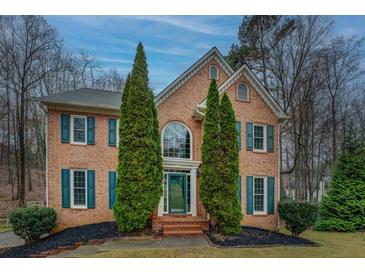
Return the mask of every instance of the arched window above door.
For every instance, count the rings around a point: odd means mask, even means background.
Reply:
[[[172,122],[165,126],[162,134],[163,142],[163,157],[174,158],[191,159],[192,154],[191,149],[192,151],[192,138],[190,130],[181,122]]]

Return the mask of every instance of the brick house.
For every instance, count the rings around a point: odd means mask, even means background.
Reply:
[[[278,226],[277,204],[279,200],[280,178],[278,134],[280,122],[287,118],[285,114],[246,65],[234,72],[218,50],[214,47],[155,97],[160,128],[164,170],[163,195],[153,217],[153,228],[163,230],[165,234],[198,234],[207,224],[207,214],[199,198],[199,170],[201,159],[202,132],[207,92],[212,78],[216,78],[220,93],[228,93],[236,115],[240,149],[240,175],[237,182],[243,215],[242,224],[276,230]],[[78,90],[42,97],[40,101],[47,113],[47,205],[57,210],[59,229],[79,225],[113,220],[113,207],[118,151],[118,121],[121,98],[121,93],[86,89]]]

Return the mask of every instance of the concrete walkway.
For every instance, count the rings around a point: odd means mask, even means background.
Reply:
[[[0,249],[5,248],[18,246],[24,244],[24,240],[19,237],[20,236],[15,235],[12,231],[7,231],[9,232],[4,232],[0,233]]]
[[[181,248],[200,247],[209,246],[209,245],[204,237],[178,237],[174,238],[173,237],[169,238],[164,238],[161,240],[116,240],[108,241],[103,244],[99,245],[87,245],[81,246],[77,249],[72,251],[65,251],[53,256],[48,257],[66,257],[71,258],[84,257],[92,255],[96,253],[107,252],[114,250],[123,249],[135,249],[168,248]]]

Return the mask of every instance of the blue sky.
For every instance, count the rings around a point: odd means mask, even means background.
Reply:
[[[76,53],[81,50],[85,50],[96,57],[103,68],[116,68],[124,77],[131,69],[137,43],[143,41],[148,59],[150,83],[155,93],[159,92],[212,47],[216,46],[223,54],[227,54],[231,45],[237,42],[237,36],[238,28],[242,21],[242,16],[47,16],[48,22],[57,29],[64,42],[66,49]],[[336,25],[335,32],[344,36],[365,35],[365,16],[334,16]]]

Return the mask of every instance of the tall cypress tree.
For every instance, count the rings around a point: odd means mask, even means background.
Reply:
[[[220,124],[221,156],[221,167],[220,171],[222,184],[222,189],[221,191],[224,202],[217,215],[217,220],[223,233],[226,234],[235,234],[240,232],[240,222],[242,218],[242,213],[240,204],[238,200],[237,191],[237,181],[239,174],[239,151],[237,135],[235,114],[229,98],[227,94],[224,94],[221,100],[220,107]]]
[[[162,162],[157,117],[152,92],[148,86],[148,72],[146,58],[142,44],[139,42],[134,62],[132,72],[127,79],[121,105],[118,175],[116,193],[116,201],[114,207],[114,213],[119,230],[124,232],[139,231],[144,228],[151,213],[156,210],[162,193]]]
[[[200,182],[200,196],[203,204],[207,211],[214,216],[217,210],[220,206],[222,202],[218,195],[222,184],[219,171],[221,163],[219,121],[219,94],[216,81],[212,79],[208,93],[207,100],[207,104],[204,122],[204,131],[202,149],[202,160]]]
[[[352,231],[365,229],[365,154],[364,143],[356,140],[353,134],[349,132],[345,138],[345,143],[342,151],[337,160],[330,180],[329,189],[326,197],[320,202],[319,219],[315,227],[317,230],[338,231]]]

